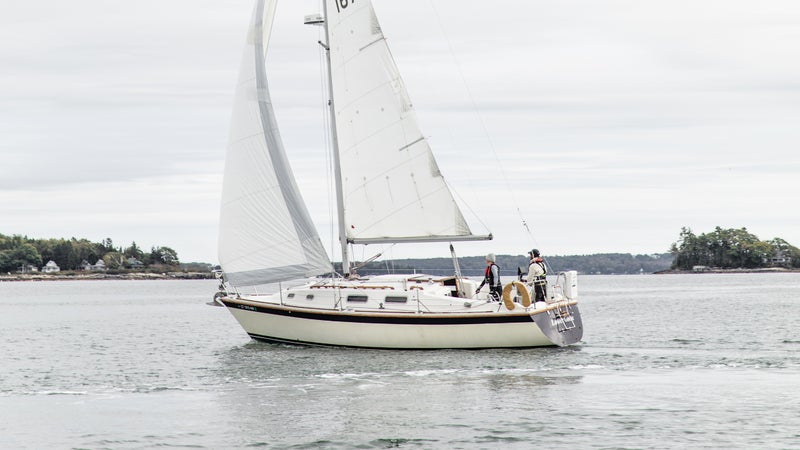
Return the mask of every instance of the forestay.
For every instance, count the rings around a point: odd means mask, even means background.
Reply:
[[[241,65],[229,135],[222,198],[219,241],[219,260],[230,284],[243,286],[268,283],[321,274],[332,270],[330,262],[302,199],[286,156],[278,130],[268,89],[265,64],[265,54],[275,12],[276,0],[259,0],[255,8]]]
[[[345,218],[348,241],[356,243],[480,239],[473,235],[442,176],[428,144],[419,127],[410,99],[383,35],[371,2],[367,0],[326,0],[330,43],[333,94],[342,174]]]

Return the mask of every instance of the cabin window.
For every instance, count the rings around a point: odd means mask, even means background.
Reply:
[[[386,296],[385,301],[387,303],[406,303],[407,301],[407,297],[405,296]]]
[[[348,302],[367,302],[368,300],[368,296],[364,295],[350,295],[346,298]]]
[[[308,294],[307,296],[306,294],[306,299],[309,300],[313,300],[314,296],[313,294]]]
[[[286,296],[289,298],[294,298],[295,294],[293,293],[291,293]]]

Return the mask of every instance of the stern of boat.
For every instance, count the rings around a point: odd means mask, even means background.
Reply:
[[[558,346],[567,346],[578,342],[582,339],[583,331],[582,321],[577,301],[578,294],[577,277],[577,271],[569,271],[559,273],[550,293],[551,297],[546,312],[533,315],[534,321],[545,336],[554,344]]]
[[[553,305],[554,307],[545,312],[534,314],[533,319],[536,324],[544,335],[555,345],[560,346],[567,346],[578,342],[582,339],[583,331],[581,316],[577,303],[573,302],[561,302]]]

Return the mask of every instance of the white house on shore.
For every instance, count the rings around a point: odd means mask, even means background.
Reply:
[[[787,266],[787,267],[791,265],[792,260],[791,256],[787,254],[781,250],[777,250],[773,256],[769,259],[769,263],[773,266]]]
[[[106,271],[107,267],[102,259],[98,259],[96,264],[92,264],[85,260],[80,263],[81,270],[88,271]]]
[[[23,264],[17,271],[17,273],[25,274],[26,273],[34,273],[39,271],[38,267],[31,264]]]
[[[53,273],[60,272],[60,267],[53,260],[49,260],[46,265],[42,268],[41,272],[44,273]]]

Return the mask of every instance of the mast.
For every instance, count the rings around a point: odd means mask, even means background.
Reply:
[[[350,273],[350,264],[348,252],[348,243],[346,230],[343,193],[343,185],[340,160],[338,137],[334,104],[332,73],[330,50],[330,35],[328,23],[328,9],[327,0],[323,0],[323,25],[325,32],[326,44],[321,44],[325,50],[329,99],[328,103],[330,119],[329,121],[332,144],[335,184],[337,205],[339,232],[339,237],[342,255],[342,272],[346,278]]]

